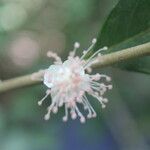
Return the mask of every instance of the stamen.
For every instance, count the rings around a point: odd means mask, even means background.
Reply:
[[[50,96],[50,90],[47,90],[46,94],[39,102],[38,100],[38,105],[41,106],[43,102],[48,96],[49,94]]]
[[[84,68],[88,68],[86,67],[90,65],[87,65],[92,62],[93,62],[94,59],[93,58],[102,51],[105,50],[107,50],[109,48],[105,46],[105,47],[102,48],[98,50],[89,58],[88,59],[86,62],[85,66],[84,67]]]
[[[83,100],[89,108],[89,112],[90,111],[87,117],[89,118],[92,117],[96,117],[96,112],[95,111],[89,102],[86,96],[84,94],[84,99]],[[91,113],[92,110],[92,115]]]
[[[92,96],[96,98],[101,104],[102,108],[105,108],[107,106],[103,103],[107,100],[103,98],[99,95],[97,94],[99,93],[93,93]],[[103,99],[104,99],[104,100],[103,101]]]
[[[74,107],[72,107],[71,110],[70,114],[71,112],[71,117],[74,121],[77,117],[77,115],[75,111]]]
[[[55,64],[56,63],[62,64],[62,60],[61,59],[56,53],[49,51],[48,50],[47,55],[49,58],[53,58],[55,60]]]
[[[79,42],[75,42],[74,44],[74,48],[73,51],[71,51],[68,58],[70,58],[71,56],[71,58],[75,56],[76,52],[76,50],[80,47],[80,43]]]
[[[63,120],[65,123],[68,119],[68,111],[67,104],[65,104],[65,117],[64,115]]]
[[[82,56],[81,59],[82,60],[91,49],[92,51],[92,49],[97,41],[95,37],[92,41],[92,44],[90,46]]]
[[[88,106],[89,106],[92,111],[93,115],[96,116],[96,113],[94,109],[89,102],[87,98],[86,97],[86,102]]]
[[[48,112],[47,113],[44,117],[45,120],[49,120],[50,118],[50,114],[53,107],[55,103],[53,102],[48,108]]]
[[[79,110],[77,106],[75,106],[75,108],[77,112],[78,116],[80,116],[80,121],[81,123],[85,123],[85,118]]]

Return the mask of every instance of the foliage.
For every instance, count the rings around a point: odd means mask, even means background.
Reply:
[[[134,46],[145,43],[150,41],[150,12],[149,14],[150,6],[150,1],[148,0],[120,0],[118,4],[116,6],[112,11],[105,22],[101,31],[98,38],[98,42],[95,48],[95,50],[103,46],[107,46],[110,48],[109,49],[108,53],[120,50],[124,48],[126,48]],[[117,67],[133,71],[137,71],[146,73],[150,73],[150,57],[143,57],[145,58],[140,58],[135,60],[131,60],[117,65]]]

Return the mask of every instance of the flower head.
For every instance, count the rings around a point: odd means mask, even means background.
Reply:
[[[96,113],[94,109],[89,102],[87,98],[87,94],[91,95],[99,101],[103,109],[104,107],[105,109],[105,103],[107,103],[108,99],[103,97],[104,93],[109,89],[113,89],[111,84],[106,84],[98,82],[100,80],[105,77],[105,80],[109,82],[111,79],[110,77],[103,74],[98,73],[94,75],[91,75],[86,72],[91,71],[90,64],[95,60],[97,55],[102,51],[107,49],[107,47],[104,47],[96,52],[89,58],[86,60],[84,60],[85,56],[90,52],[97,40],[93,38],[91,46],[85,51],[84,51],[82,56],[81,57],[75,56],[76,51],[80,46],[80,45],[77,41],[74,45],[74,50],[70,52],[70,53],[67,60],[63,62],[62,61],[61,59],[57,54],[50,51],[46,54],[50,57],[55,58],[54,65],[52,65],[45,71],[44,76],[44,81],[43,79],[44,84],[48,87],[48,89],[44,98],[37,103],[42,106],[42,102],[50,95],[51,95],[51,104],[48,108],[47,114],[44,116],[45,120],[48,120],[50,118],[51,112],[56,113],[58,112],[58,108],[63,106],[64,104],[65,110],[65,116],[63,117],[63,121],[67,121],[68,120],[69,112],[70,114],[72,119],[77,119],[75,118],[79,117],[81,122],[84,123],[86,119],[84,115],[81,112],[78,107],[78,105],[82,104],[84,109],[87,110],[87,118],[91,118],[96,117]]]

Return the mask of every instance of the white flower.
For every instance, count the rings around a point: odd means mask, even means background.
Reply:
[[[63,62],[62,62],[60,57],[58,57],[56,53],[49,51],[47,55],[54,58],[55,60],[54,65],[52,65],[45,71],[44,76],[44,83],[48,88],[48,89],[44,98],[37,103],[41,105],[44,100],[50,95],[52,100],[51,104],[48,108],[48,111],[44,118],[47,120],[51,117],[50,116],[51,112],[56,113],[58,112],[58,107],[62,107],[64,104],[65,108],[65,116],[63,117],[63,121],[67,121],[69,113],[70,113],[72,119],[76,119],[79,115],[81,123],[84,123],[86,119],[81,112],[78,107],[78,105],[82,104],[85,110],[87,110],[88,114],[87,113],[87,118],[91,118],[96,117],[96,113],[95,111],[89,102],[86,95],[88,94],[92,96],[98,100],[101,104],[102,108],[105,108],[105,103],[109,102],[108,101],[107,98],[104,98],[103,95],[108,89],[112,89],[112,85],[111,84],[105,85],[104,83],[100,83],[98,82],[101,78],[105,78],[107,82],[108,81],[112,80],[111,79],[110,77],[102,74],[96,73],[98,74],[92,75],[88,74],[87,72],[91,70],[90,66],[93,61],[95,60],[97,55],[101,53],[99,52],[108,48],[106,47],[100,49],[96,52],[89,58],[85,61],[84,59],[91,50],[96,42],[96,38],[92,40],[92,45],[85,51],[83,53],[82,57],[75,56],[76,51],[80,46],[80,45],[77,41],[74,45],[74,49],[69,55],[67,60]]]

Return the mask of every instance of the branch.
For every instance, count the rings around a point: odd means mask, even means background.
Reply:
[[[100,56],[92,63],[91,67],[95,68],[97,67],[101,68],[103,67],[112,65],[116,63],[130,59],[139,57],[143,56],[150,55],[150,42],[148,42],[148,43],[133,47],[129,48],[119,51],[108,54],[101,56]],[[43,72],[40,71],[29,75],[22,76],[0,82],[0,93],[5,92],[9,90],[10,90],[23,87],[38,84],[42,82],[38,80],[35,79],[40,78],[44,77],[43,76]]]
[[[96,68],[97,67],[101,68],[104,67],[115,64],[116,63],[117,63],[128,60],[129,59],[145,56],[150,55],[150,42],[147,43],[133,47],[122,50],[108,54],[102,56],[98,58],[97,59],[94,63],[93,61],[92,67]]]

